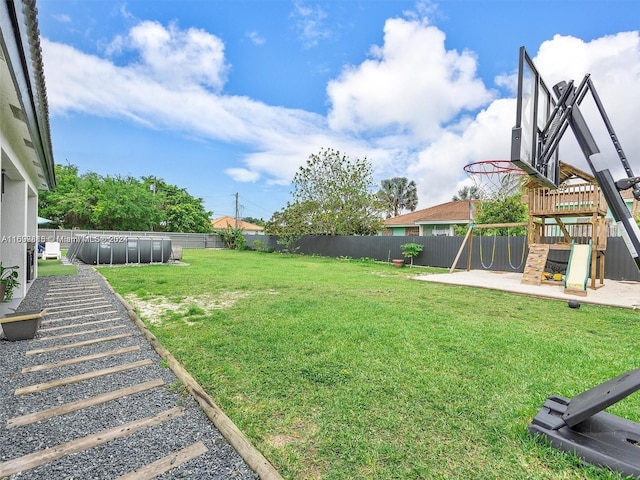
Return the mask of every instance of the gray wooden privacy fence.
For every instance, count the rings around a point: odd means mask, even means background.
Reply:
[[[417,243],[423,245],[424,249],[414,260],[414,265],[451,268],[465,237],[433,236],[306,236],[298,240],[296,253],[334,257],[369,258],[381,261],[390,261],[397,258],[402,259],[401,245],[408,243]],[[525,237],[487,236],[474,236],[471,254],[471,269],[485,269],[495,271],[504,271],[523,272],[528,250]],[[613,280],[640,281],[640,274],[622,238],[618,237],[609,237],[607,245],[604,277]],[[564,271],[568,262],[569,251],[553,250],[549,252],[548,264],[552,270]],[[275,238],[261,235],[246,236],[250,245],[255,240],[260,240],[267,246],[278,250],[282,248],[277,243]],[[466,245],[456,265],[458,269],[466,269],[469,250]]]
[[[463,237],[385,236],[305,236],[298,241],[297,253],[308,255],[317,255],[333,257],[369,258],[381,261],[390,261],[396,258],[402,258],[401,245],[407,243],[418,243],[423,245],[424,249],[414,260],[414,265],[450,268],[463,242]],[[525,237],[486,236],[474,236],[471,257],[471,268],[498,271],[509,271],[522,272],[528,251]],[[136,232],[39,229],[38,237],[52,241],[60,241],[62,248],[67,248],[74,238],[86,235],[167,236],[172,239],[172,245],[180,246],[186,249],[195,248],[226,248],[226,244],[219,235],[211,234],[151,232]],[[640,281],[640,273],[636,267],[621,237],[609,237],[605,257],[605,278],[615,280]],[[567,266],[569,251],[550,251],[548,266],[561,272]],[[246,235],[249,247],[254,248],[253,242],[258,240],[266,247],[270,247],[278,251],[284,250],[275,237],[263,235]],[[460,269],[466,268],[468,256],[466,245],[456,265]]]

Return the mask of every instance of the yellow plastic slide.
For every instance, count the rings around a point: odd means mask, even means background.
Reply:
[[[591,244],[578,244],[572,243],[570,253],[568,264],[565,277],[565,293],[570,293],[580,295],[586,295],[587,289],[587,284],[590,274],[591,252],[592,251]]]

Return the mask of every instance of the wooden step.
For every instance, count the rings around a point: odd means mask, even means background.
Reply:
[[[164,385],[164,381],[160,379],[137,384],[132,386],[98,395],[88,398],[40,411],[18,417],[12,418],[7,421],[6,428],[9,429],[34,423],[54,417],[68,414],[83,409],[101,404],[158,387]]]
[[[203,442],[199,441],[184,449],[166,456],[146,466],[128,474],[120,477],[115,480],[150,480],[160,475],[165,473],[178,466],[207,452],[208,450]]]
[[[69,359],[56,362],[35,365],[21,369],[23,374],[47,370],[81,363],[127,353],[140,350],[140,346],[137,345],[127,347],[108,351]]]
[[[24,353],[28,356],[62,350],[77,348],[104,342],[112,341],[133,336],[130,332],[126,334],[122,334],[106,337],[97,338],[97,339],[83,341],[70,344],[66,344],[58,346],[54,346],[46,348],[30,350]]]
[[[99,370],[89,372],[69,377],[61,378],[54,380],[21,388],[15,390],[14,395],[23,395],[38,392],[52,388],[68,385],[91,379],[119,373],[129,370],[146,366],[152,365],[153,361],[149,359],[138,361]]]
[[[32,453],[24,456],[0,463],[0,477],[6,477],[21,472],[32,469],[63,457],[69,455],[98,446],[119,438],[132,435],[140,430],[159,425],[184,414],[184,410],[178,406],[169,410],[164,411],[154,416],[135,421],[106,430],[62,444]]]

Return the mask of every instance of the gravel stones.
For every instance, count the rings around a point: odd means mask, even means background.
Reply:
[[[161,359],[129,317],[124,307],[93,268],[79,264],[78,276],[42,277],[35,280],[17,311],[50,309],[35,339],[16,342],[0,341],[0,473],[2,463],[82,438],[155,416],[177,407],[180,413],[156,425],[144,428],[91,448],[81,450],[13,475],[17,479],[111,479],[129,473],[201,441],[208,451],[157,477],[161,479],[254,479],[258,478],[210,421],[193,398],[184,392],[172,371],[161,366]],[[90,398],[104,393],[135,386],[152,380],[162,380],[162,385],[62,415],[57,415],[26,425],[7,429],[7,422],[18,417]],[[90,376],[107,369],[146,361],[150,364],[16,396],[15,390],[86,374]],[[103,353],[103,357],[51,368],[23,373],[24,368],[71,360]],[[77,346],[76,344],[110,337],[118,338]]]

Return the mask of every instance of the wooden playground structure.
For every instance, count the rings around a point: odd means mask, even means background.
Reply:
[[[550,251],[563,250],[570,252],[570,258],[577,254],[579,246],[584,275],[583,286],[565,285],[565,290],[578,295],[586,295],[587,278],[591,289],[595,289],[604,285],[605,252],[607,244],[607,231],[606,216],[608,208],[605,198],[594,177],[560,161],[560,187],[553,189],[541,185],[533,179],[529,179],[524,185],[528,204],[528,223],[475,224],[470,227],[451,268],[453,271],[466,245],[467,249],[467,270],[471,269],[471,257],[474,229],[527,227],[527,245],[529,250],[524,269],[522,283],[538,285],[544,282],[559,283],[547,277],[545,267]]]
[[[574,245],[590,245],[589,263],[587,272],[591,288],[595,289],[604,284],[605,251],[607,246],[607,233],[606,216],[608,207],[604,196],[594,177],[580,170],[560,162],[560,187],[555,190],[533,184],[528,187],[529,221],[528,239],[530,263],[528,258],[523,277],[523,283],[540,284],[539,270],[536,264],[541,255],[546,261],[545,250],[571,250]]]

